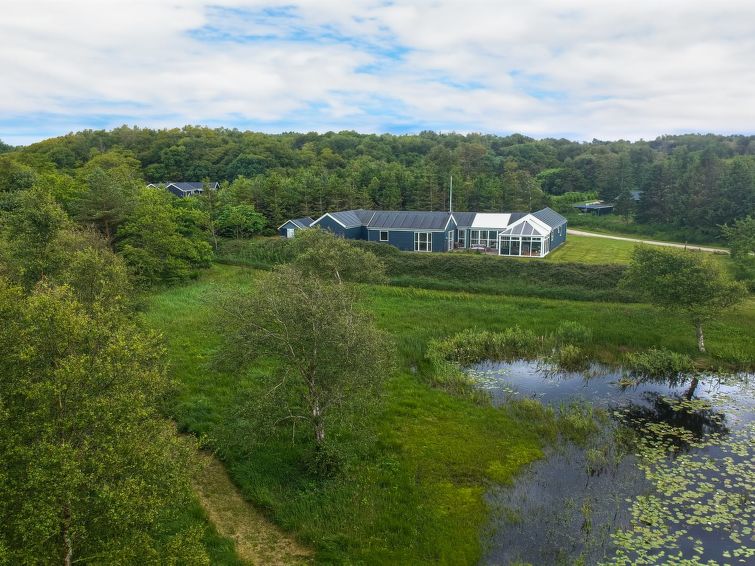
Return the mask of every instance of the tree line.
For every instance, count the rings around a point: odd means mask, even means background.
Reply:
[[[265,134],[220,128],[186,127],[179,129],[157,130],[123,127],[108,131],[89,130],[51,139],[6,153],[6,160],[12,160],[15,168],[8,181],[7,163],[0,167],[0,187],[27,179],[35,171],[53,171],[71,177],[95,157],[115,151],[132,159],[144,181],[152,182],[209,179],[235,185],[239,198],[265,216],[269,229],[293,216],[318,215],[327,210],[363,207],[387,209],[448,210],[450,176],[454,177],[453,209],[482,211],[531,210],[549,203],[552,199],[570,193],[594,193],[599,198],[616,202],[620,212],[633,215],[638,223],[670,225],[707,238],[719,236],[721,226],[751,213],[755,204],[755,136],[684,135],[660,137],[651,141],[576,142],[564,139],[534,139],[518,134],[504,136],[424,132],[414,135],[370,135],[351,132]],[[639,203],[632,200],[632,191],[642,191]]]

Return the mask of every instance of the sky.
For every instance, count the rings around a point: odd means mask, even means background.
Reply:
[[[126,0],[0,0],[0,140],[17,146],[74,131],[131,125],[167,129],[192,124],[269,132],[350,130],[402,134],[425,130],[507,134],[517,132],[537,138],[564,137],[575,140],[652,139],[659,135],[694,132],[755,134],[755,0],[529,0],[525,1],[429,0],[404,1],[340,0]]]

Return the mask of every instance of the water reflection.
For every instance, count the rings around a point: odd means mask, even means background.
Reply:
[[[622,423],[634,429],[639,433],[645,434],[655,430],[647,424],[663,423],[671,427],[691,433],[696,440],[700,440],[712,434],[724,435],[729,433],[729,429],[726,425],[726,415],[721,411],[717,411],[707,402],[692,404],[684,403],[693,399],[685,394],[669,396],[663,395],[657,392],[644,392],[642,403],[628,403],[619,414]],[[686,451],[690,449],[689,435],[679,434],[666,437],[678,451]]]
[[[504,364],[481,363],[471,370],[481,387],[499,404],[513,398],[535,397],[546,403],[562,406],[576,400],[606,409],[614,418],[586,447],[560,443],[548,457],[534,464],[513,487],[493,488],[488,494],[488,501],[494,513],[485,541],[487,546],[483,564],[509,564],[519,562],[538,564],[575,563],[595,564],[611,559],[616,551],[610,533],[629,525],[633,501],[640,495],[656,494],[633,453],[639,443],[653,442],[654,436],[667,449],[666,456],[672,467],[675,458],[721,459],[725,451],[705,440],[725,437],[734,431],[740,431],[755,418],[755,399],[749,381],[750,376],[682,375],[660,378],[633,375],[595,363],[586,372],[561,372],[541,363],[521,361]],[[685,525],[686,538],[675,540],[671,529],[674,548],[686,557],[715,560],[733,547],[729,532],[700,525]],[[726,478],[712,466],[701,476],[714,483]],[[752,446],[748,451],[733,455],[733,461],[752,458]],[[704,548],[698,556],[698,541]]]

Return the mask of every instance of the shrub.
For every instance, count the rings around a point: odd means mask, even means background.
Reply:
[[[222,262],[249,265],[266,268],[276,265],[289,262],[294,259],[294,251],[290,241],[276,237],[274,238],[261,238],[250,240],[221,240],[217,254],[218,260]]]
[[[630,370],[637,375],[651,377],[663,377],[668,378],[677,376],[681,374],[691,372],[694,368],[693,361],[688,355],[671,351],[664,348],[657,349],[653,348],[646,351],[626,354],[624,358],[624,365]]]
[[[408,276],[476,282],[480,280],[526,280],[532,283],[586,287],[592,289],[615,289],[624,274],[626,267],[618,264],[595,264],[561,263],[538,261],[524,261],[516,259],[475,254],[428,254],[396,253],[386,253],[384,257],[389,276]]]
[[[501,361],[519,359],[533,359],[539,356],[544,350],[545,339],[537,336],[531,331],[515,326],[499,332],[493,332],[468,329],[445,339],[432,341],[428,348],[428,358],[434,362],[454,362],[461,365],[466,365],[485,360]]]
[[[555,333],[555,337],[557,344],[589,344],[592,340],[592,330],[577,322],[571,321],[565,321],[560,324]]]
[[[533,332],[515,326],[500,332],[493,332],[470,329],[444,339],[431,341],[428,347],[426,356],[432,367],[430,374],[432,384],[455,393],[470,396],[477,400],[487,399],[486,394],[476,391],[474,380],[462,368],[479,361],[488,360],[510,360],[523,358],[534,359],[544,350],[544,338],[536,336]]]
[[[576,345],[570,344],[566,344],[557,349],[552,357],[553,363],[560,369],[568,371],[577,371],[585,369],[589,366],[590,358],[586,351]]]

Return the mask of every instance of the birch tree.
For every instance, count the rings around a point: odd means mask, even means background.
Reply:
[[[357,304],[357,293],[353,287],[305,274],[292,266],[284,266],[263,277],[255,289],[245,292],[235,289],[225,293],[219,303],[220,326],[225,336],[222,355],[241,364],[272,356],[278,363],[278,369],[263,394],[263,409],[273,415],[272,425],[291,427],[302,422],[309,428],[311,438],[318,448],[323,448],[329,439],[329,429],[334,422],[344,419],[360,399],[369,398],[390,371],[390,349],[383,334],[376,329],[368,316]]]
[[[633,253],[631,262],[622,284],[627,288],[637,291],[652,304],[687,317],[695,326],[698,350],[705,353],[704,324],[724,313],[726,309],[733,307],[747,297],[744,285],[729,278],[714,259],[699,252],[638,246]]]

